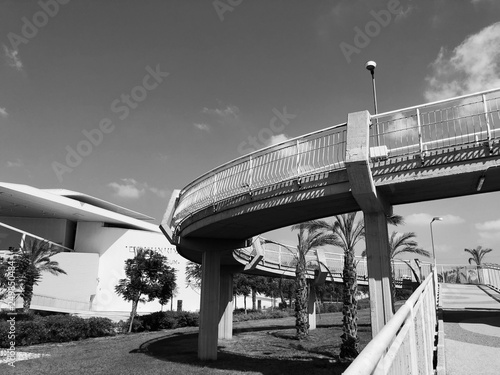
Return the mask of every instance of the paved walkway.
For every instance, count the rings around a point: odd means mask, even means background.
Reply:
[[[446,375],[453,375],[488,374],[495,375],[500,374],[500,293],[484,285],[452,284],[440,284],[440,305],[443,310],[445,344]]]

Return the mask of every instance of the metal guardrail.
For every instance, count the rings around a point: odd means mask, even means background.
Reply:
[[[272,190],[277,185],[314,175],[344,169],[346,145],[347,124],[340,124],[292,139],[276,145],[265,148],[231,161],[204,174],[181,190],[169,227],[174,228],[191,215],[209,207],[217,209],[218,203],[247,194],[251,195],[262,189]],[[494,143],[500,139],[500,89],[495,89],[375,115],[371,117],[372,124],[370,142],[372,157],[397,162],[397,158],[419,156],[422,160],[430,153],[435,151],[485,145],[491,150]]]
[[[484,284],[489,285],[497,289],[498,290],[500,290],[500,265],[496,264],[484,264],[480,266],[480,271],[482,278],[482,280]]]
[[[396,375],[405,374],[423,374],[427,375],[434,374],[433,365],[434,340],[436,332],[437,319],[436,314],[434,274],[430,274],[425,280],[393,317],[371,341],[346,370],[343,375],[392,374]]]
[[[264,251],[264,256],[260,263],[261,265],[277,271],[294,271],[297,259],[297,250],[295,246],[281,244],[264,240],[261,247]],[[342,277],[344,266],[344,255],[323,248],[326,264],[324,264],[328,269],[330,273],[336,277]],[[396,284],[402,284],[403,280],[417,281],[412,271],[408,265],[402,261],[398,260],[392,262]],[[368,280],[367,261],[365,257],[356,256],[355,259],[357,263],[357,277],[361,280]],[[312,272],[318,268],[318,258],[316,250],[311,250],[306,256],[307,269]],[[248,261],[254,254],[253,247],[249,247],[236,250],[236,255]],[[416,271],[423,278],[427,277],[431,272],[432,265],[430,263],[420,262],[420,273],[417,268]]]
[[[500,290],[500,265],[485,263],[487,264],[475,265],[437,265],[437,274],[438,282],[457,284],[481,284],[490,285]]]

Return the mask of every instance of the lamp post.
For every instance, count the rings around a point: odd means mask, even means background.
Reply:
[[[374,72],[377,65],[375,61],[369,61],[365,64],[365,68],[370,71],[372,79],[372,88],[373,92],[374,106],[375,114],[378,114],[377,96],[376,89],[375,76]],[[378,119],[376,119],[375,127],[376,135],[377,133],[376,140],[377,144],[375,145],[379,146],[380,144],[378,128]]]
[[[430,225],[430,227],[431,239],[433,255],[434,267],[436,270],[436,257],[435,252],[433,235],[432,224],[435,221],[443,221],[443,218],[441,217],[435,217],[431,220]]]

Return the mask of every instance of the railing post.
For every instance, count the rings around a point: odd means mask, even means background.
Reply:
[[[419,108],[416,108],[416,114],[417,124],[419,143],[419,149],[422,161],[425,157],[424,153],[423,140],[421,123],[420,110]]]
[[[300,147],[299,140],[297,140],[296,143],[297,152],[296,155],[296,163],[297,177],[301,176],[300,175]]]
[[[414,307],[412,306],[410,310],[410,316],[411,322],[410,329],[410,333],[409,337],[410,341],[410,348],[411,354],[410,352],[412,374],[418,374],[418,353],[416,341],[416,323]]]
[[[492,145],[491,138],[492,140],[491,133],[491,127],[488,114],[489,114],[486,98],[486,94],[482,94],[482,99],[483,107],[486,123],[487,138],[489,151],[492,152]]]
[[[252,185],[253,181],[253,160],[251,155],[249,158],[249,189],[251,190]]]
[[[215,173],[214,176],[213,188],[212,193],[213,194],[212,197],[213,206],[215,211],[217,210],[217,205],[216,207],[217,200],[217,196],[216,198],[217,192],[217,173]]]

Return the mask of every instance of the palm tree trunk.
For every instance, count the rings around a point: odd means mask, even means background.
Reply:
[[[343,327],[342,342],[340,350],[340,358],[353,359],[359,354],[359,339],[357,333],[357,301],[355,298],[357,290],[357,281],[356,268],[354,262],[354,256],[353,251],[346,251],[345,255],[343,275],[344,288],[343,295]]]
[[[303,252],[299,252],[299,257],[296,269],[297,288],[296,293],[296,301],[295,305],[296,321],[297,338],[302,339],[308,336],[309,330],[309,326],[307,309],[308,297],[307,281],[306,276],[305,254]]]
[[[23,291],[21,295],[23,299],[23,313],[28,313],[30,309],[33,294],[34,282],[34,281],[29,278],[25,282]]]

